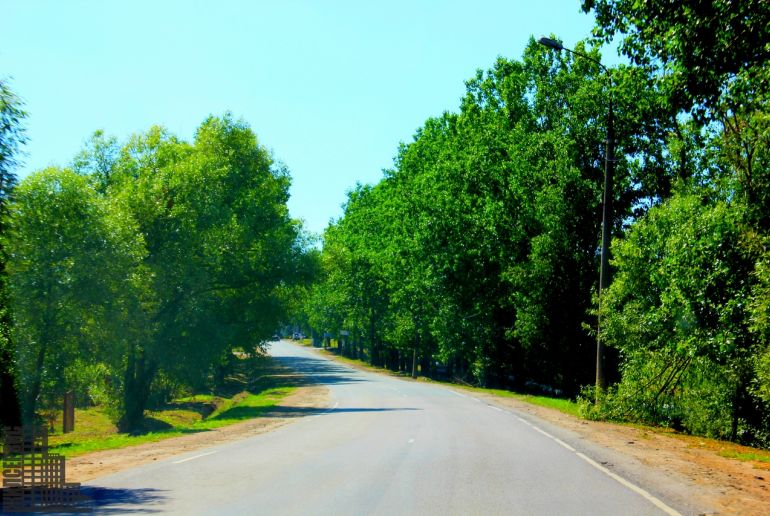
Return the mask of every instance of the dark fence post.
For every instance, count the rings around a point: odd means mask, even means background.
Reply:
[[[67,391],[64,395],[63,425],[62,433],[68,433],[74,431],[75,423],[75,415],[74,411],[75,407],[74,398],[74,391]]]

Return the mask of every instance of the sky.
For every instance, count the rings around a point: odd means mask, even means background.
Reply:
[[[254,0],[232,1],[154,0],[70,1],[0,0],[0,75],[24,102],[27,117],[24,165],[16,171],[20,178],[49,165],[67,166],[93,132],[100,129],[124,142],[129,136],[159,124],[188,142],[205,117],[230,112],[249,123],[261,144],[290,169],[292,180],[289,208],[292,216],[304,220],[307,229],[319,235],[332,219],[340,217],[347,192],[358,183],[376,183],[392,164],[400,142],[408,143],[427,118],[458,110],[466,82],[479,69],[490,69],[498,56],[519,60],[530,38],[554,33],[568,48],[590,35],[594,17],[580,12],[580,0],[434,1],[427,0],[347,1]],[[615,52],[604,51],[606,64],[619,61]]]

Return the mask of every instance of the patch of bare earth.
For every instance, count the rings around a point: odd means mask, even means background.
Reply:
[[[586,441],[629,458],[628,464],[647,471],[639,476],[652,481],[662,487],[666,493],[686,502],[691,507],[708,508],[704,511],[711,514],[747,514],[770,515],[770,464],[761,462],[741,461],[720,456],[721,451],[751,452],[756,450],[706,438],[677,434],[665,430],[583,420],[552,409],[533,405],[514,399],[476,393],[475,395],[497,405],[507,406],[573,432]]]
[[[143,464],[219,444],[238,440],[271,431],[296,419],[300,409],[322,409],[328,407],[329,395],[327,387],[318,385],[300,386],[280,402],[274,410],[264,416],[219,428],[119,449],[94,452],[68,459],[66,464],[67,480],[73,482],[84,482],[100,476],[106,475]]]

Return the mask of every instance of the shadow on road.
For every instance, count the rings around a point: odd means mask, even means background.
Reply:
[[[349,408],[329,408],[297,407],[287,407],[279,406],[261,416],[265,417],[290,418],[325,414],[326,415],[349,413],[364,413],[369,412],[374,413],[385,412],[408,411],[419,411],[423,409],[409,407],[371,408],[367,407]]]
[[[161,508],[151,506],[159,504],[166,499],[163,490],[148,488],[133,489],[119,488],[110,488],[94,486],[83,486],[80,491],[91,500],[90,506],[96,514],[144,513],[161,512]]]
[[[325,385],[344,384],[365,381],[362,377],[356,376],[356,372],[351,369],[326,360],[313,358],[277,356],[273,358],[274,362],[281,367],[290,369],[302,375],[296,377],[297,385],[306,385],[315,384]]]

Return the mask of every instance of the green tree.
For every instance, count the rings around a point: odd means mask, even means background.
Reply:
[[[594,62],[556,55],[531,41],[521,62],[499,59],[488,72],[479,71],[468,83],[459,111],[427,120],[411,142],[400,147],[393,166],[378,184],[352,190],[343,217],[327,230],[324,241],[324,284],[315,288],[314,306],[323,312],[329,326],[343,325],[365,341],[370,360],[407,372],[418,366],[423,375],[439,367],[449,374],[475,383],[500,386],[545,384],[573,393],[593,375],[593,340],[583,326],[597,279],[597,245],[600,227],[600,203],[603,168],[602,145],[610,84]],[[690,174],[690,156],[672,158],[664,149],[678,125],[645,74],[626,67],[614,71],[614,96],[618,117],[617,214],[612,227],[619,233],[623,221],[643,213],[652,204],[669,195],[675,173]],[[578,49],[599,57],[597,51],[581,45]],[[667,167],[681,159],[684,167]]]
[[[122,299],[130,289],[143,252],[142,241],[130,216],[118,205],[110,203],[96,192],[86,179],[69,170],[51,168],[29,176],[16,189],[12,210],[14,235],[7,241],[9,285],[14,311],[14,336],[20,384],[23,392],[25,420],[31,421],[41,401],[51,402],[66,389],[65,373],[79,358],[86,363],[97,358],[119,333],[116,317],[120,317]],[[104,332],[111,327],[114,332]]]
[[[25,140],[22,122],[26,115],[22,108],[21,102],[7,86],[5,82],[0,79],[0,408],[0,428],[21,425],[21,415],[15,378],[13,355],[13,345],[11,339],[11,317],[6,284],[6,261],[7,257],[4,240],[8,235],[8,206],[10,195],[16,180],[13,170],[18,163],[20,148]]]
[[[670,92],[669,99],[676,108],[687,110],[692,106],[714,107],[722,101],[725,94],[743,98],[766,95],[768,91],[768,64],[770,49],[767,44],[767,33],[770,22],[770,6],[765,0],[744,0],[740,1],[720,0],[688,0],[673,2],[666,0],[650,0],[643,2],[632,0],[583,0],[582,7],[585,12],[594,11],[596,18],[595,36],[608,43],[617,33],[622,35],[620,49],[638,65],[661,68],[660,78]]]
[[[745,280],[754,263],[741,244],[744,207],[731,200],[706,201],[701,195],[683,193],[654,209],[632,227],[625,239],[614,243],[616,275],[602,307],[608,342],[622,351],[624,359],[623,379],[618,388],[619,410],[627,410],[632,416],[682,427],[690,431],[737,439],[739,430],[746,431],[745,440],[751,440],[751,424],[756,430],[759,414],[755,409],[751,394],[757,343],[749,334],[747,311],[751,297],[751,284]]]
[[[146,304],[148,321],[144,338],[133,343],[126,352],[122,427],[129,428],[140,422],[153,380],[160,371],[184,383],[201,387],[209,376],[221,380],[225,371],[221,368],[234,347],[255,348],[270,336],[286,314],[289,286],[303,282],[312,274],[299,224],[289,218],[286,204],[290,179],[287,171],[260,145],[247,125],[228,116],[208,119],[199,127],[193,145],[182,142],[158,128],[134,138],[124,147],[109,176],[107,192],[130,208],[146,241],[148,253],[143,265],[150,271],[152,295]]]

